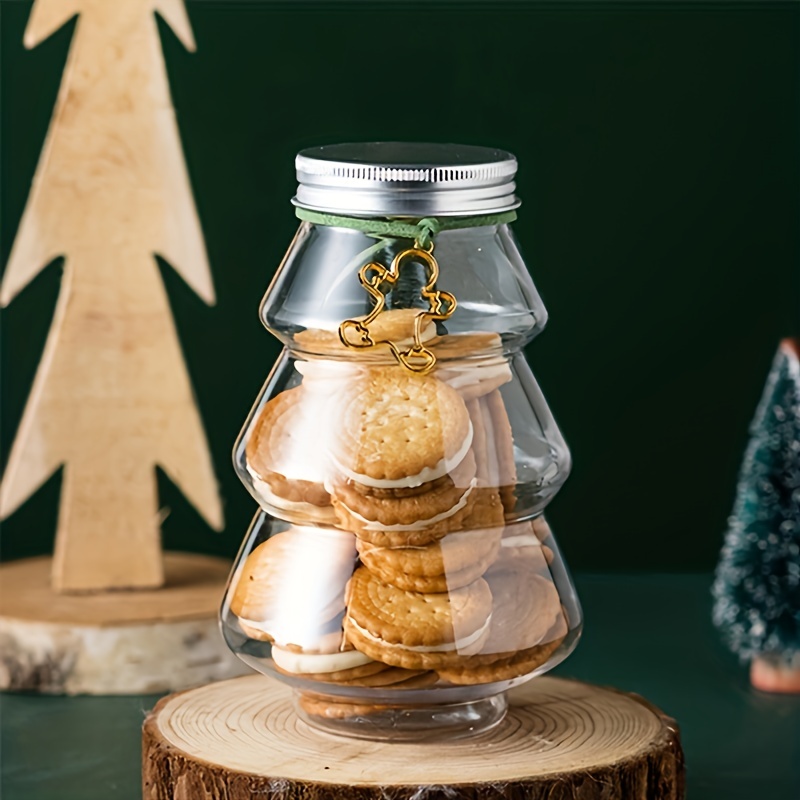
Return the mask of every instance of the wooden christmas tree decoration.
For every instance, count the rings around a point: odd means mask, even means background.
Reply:
[[[787,339],[781,342],[750,431],[751,437],[742,465],[736,501],[717,571],[714,587],[714,620],[734,652],[751,663],[750,680],[756,688],[771,692],[800,693],[800,339]]]
[[[188,50],[196,49],[182,0],[36,0],[24,36],[25,47],[34,47],[75,15],[79,15],[51,125],[2,283],[1,304],[8,304],[41,269],[60,256],[64,259],[62,284],[52,327],[10,455],[0,493],[0,516],[7,517],[59,468],[64,467],[51,587],[61,593],[85,593],[116,589],[155,589],[165,584],[155,466],[160,466],[215,530],[223,527],[223,514],[212,462],[156,258],[161,255],[208,305],[215,302],[211,274],[181,148],[155,17],[159,12]],[[25,636],[15,627],[13,647],[23,666],[10,668],[4,685],[35,689],[39,685],[25,659]],[[208,625],[217,624],[207,606],[216,606],[227,569],[216,569],[220,573],[206,588],[210,598],[198,606]],[[138,622],[170,620],[170,609],[152,592],[150,609]],[[8,621],[9,592],[5,590],[0,608],[0,624],[7,626],[36,615],[20,609],[15,597],[16,618]],[[81,615],[73,608],[62,620],[49,612],[48,624],[78,625]],[[114,628],[116,604],[101,596],[94,601],[109,610],[103,626]],[[187,684],[166,674],[153,690]],[[0,578],[6,585],[15,583],[8,568],[18,571],[20,564],[4,565]],[[35,583],[39,591],[48,562],[37,560]],[[87,598],[87,618],[99,622]]]
[[[207,303],[215,302],[210,272],[183,159],[153,10],[160,11],[189,50],[195,47],[181,0],[36,0],[25,35],[25,45],[32,48],[76,13],[80,13],[51,127],[1,287],[4,306],[50,261],[64,255],[64,275],[54,321],[11,454],[0,495],[0,515],[8,516],[63,464],[64,474],[53,571],[54,587],[62,591],[94,591],[112,588],[155,587],[163,584],[155,464],[162,466],[214,528],[222,528],[222,511],[211,461],[155,254],[163,256]]]
[[[144,800],[276,798],[360,800],[442,800],[512,798],[535,800],[679,800],[685,797],[683,755],[676,723],[637,696],[573,681],[540,676],[511,691],[509,714],[496,728],[476,738],[446,742],[393,743],[350,740],[319,732],[298,719],[291,707],[291,690],[267,677],[249,676],[167,697],[159,703],[145,722],[143,734],[143,796]]]

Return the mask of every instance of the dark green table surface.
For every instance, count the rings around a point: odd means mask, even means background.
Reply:
[[[800,697],[770,696],[751,690],[744,669],[721,647],[709,619],[709,575],[686,575],[579,575],[577,582],[587,622],[584,637],[575,653],[556,672],[642,694],[680,721],[688,766],[689,800],[800,800]],[[0,700],[2,779],[0,790],[2,800],[132,800],[140,797],[140,726],[156,696],[66,698],[4,695]]]

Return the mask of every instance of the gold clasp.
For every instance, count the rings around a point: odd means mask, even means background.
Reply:
[[[339,338],[346,347],[357,348],[367,348],[382,344],[388,345],[399,363],[408,370],[416,373],[425,374],[433,368],[436,362],[435,354],[425,347],[421,338],[424,325],[428,320],[443,320],[449,318],[457,308],[457,300],[451,293],[435,289],[439,274],[438,263],[432,253],[433,247],[432,241],[429,248],[413,247],[397,254],[388,269],[378,262],[370,262],[359,269],[359,281],[376,302],[371,312],[361,320],[348,319],[342,322],[339,328]],[[386,294],[381,288],[387,284],[392,288],[397,282],[402,264],[410,260],[423,264],[427,271],[427,282],[421,291],[421,296],[428,301],[428,311],[420,311],[414,321],[414,343],[410,348],[400,349],[394,342],[388,341],[376,343],[370,333],[370,325],[385,308]]]

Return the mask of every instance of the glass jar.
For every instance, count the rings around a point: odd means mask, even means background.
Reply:
[[[570,455],[521,349],[543,329],[548,318],[508,224],[516,217],[515,158],[506,152],[476,147],[377,143],[327,146],[304,151],[297,157],[299,229],[260,307],[261,321],[285,346],[235,444],[233,464],[260,507],[239,553],[222,607],[222,629],[229,646],[245,663],[294,687],[297,713],[314,726],[359,737],[410,740],[466,736],[495,726],[506,712],[505,690],[552,668],[572,651],[581,633],[582,615],[572,582],[542,512],[569,474]]]

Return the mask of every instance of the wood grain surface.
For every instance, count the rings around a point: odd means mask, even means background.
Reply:
[[[549,800],[602,799],[679,800],[684,797],[683,757],[676,723],[638,697],[576,681],[542,677],[511,691],[509,714],[498,727],[476,738],[438,744],[405,744],[352,740],[316,731],[295,717],[289,688],[262,676],[250,676],[164,698],[144,723],[143,786],[144,800],[272,798],[338,798],[419,800],[433,798],[545,798]]]
[[[170,552],[165,554],[165,586],[157,590],[134,590],[82,595],[58,595],[50,585],[51,558],[45,557],[26,559],[0,564],[0,689],[72,694],[123,694],[172,691],[242,674],[249,670],[228,650],[218,629],[218,611],[231,563],[226,560],[202,555]]]

